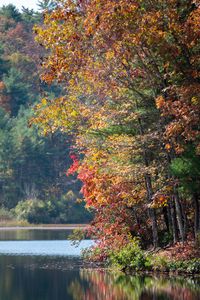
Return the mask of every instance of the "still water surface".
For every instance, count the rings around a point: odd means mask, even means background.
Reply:
[[[69,231],[63,230],[18,230],[16,231],[0,231],[0,300],[200,300],[200,280],[191,278],[176,278],[166,279],[162,277],[138,276],[127,276],[120,274],[107,272],[106,270],[102,270],[85,268],[79,256],[82,249],[91,245],[92,241],[83,241],[81,245],[77,248],[73,247],[67,239]]]

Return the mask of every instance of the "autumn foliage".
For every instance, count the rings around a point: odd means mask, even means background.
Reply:
[[[131,236],[139,236],[144,246],[152,245],[156,247],[170,242],[185,241],[190,232],[197,239],[200,229],[200,206],[199,199],[200,167],[199,160],[200,148],[199,121],[200,117],[199,38],[200,9],[198,1],[175,1],[113,0],[75,1],[66,0],[57,2],[57,8],[45,16],[43,27],[35,27],[37,39],[47,50],[48,55],[44,58],[42,79],[49,84],[56,82],[62,84],[65,89],[65,95],[53,100],[43,99],[36,109],[35,122],[43,126],[45,133],[58,130],[74,134],[74,155],[72,156],[73,164],[68,172],[76,172],[83,184],[82,191],[87,207],[94,210],[96,215],[89,231],[97,235],[103,258],[111,248],[119,248],[130,241]]]

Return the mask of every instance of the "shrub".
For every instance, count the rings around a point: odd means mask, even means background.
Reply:
[[[110,255],[110,261],[113,266],[117,267],[122,270],[143,271],[149,271],[151,270],[161,272],[189,273],[192,274],[200,274],[200,259],[196,258],[189,260],[171,260],[168,258],[154,254],[155,255],[151,255],[141,249],[138,239],[133,239],[131,242],[118,251],[113,251]]]
[[[189,260],[183,261],[184,260],[178,261],[170,261],[168,262],[168,266],[170,271],[175,271],[181,273],[200,273],[200,259],[196,258],[196,259]]]
[[[24,201],[20,201],[17,205],[14,210],[16,216],[18,220],[25,220],[29,222],[30,223],[48,223],[48,213],[46,209],[45,204],[43,201],[35,199],[31,199]]]
[[[154,271],[159,271],[163,272],[164,270],[164,272],[169,270],[168,261],[166,257],[161,256],[157,255],[153,255],[151,258],[151,262],[152,268]]]
[[[165,257],[161,256],[154,256],[156,255],[152,256],[151,261],[152,269],[155,271],[173,272],[180,273],[200,273],[200,259],[196,258],[197,259],[185,260],[170,260]]]
[[[56,223],[54,224],[61,223],[82,223],[87,222],[91,220],[91,214],[84,208],[83,204],[77,202],[77,195],[70,191],[58,199],[53,197],[47,200],[32,199],[28,199],[24,201],[20,201],[14,209],[14,212],[18,220],[25,220],[31,223]]]
[[[113,252],[110,255],[110,261],[112,265],[117,267],[121,269],[121,270],[125,269],[129,269],[137,271],[139,270],[150,269],[151,267],[151,263],[150,258],[141,248],[139,244],[139,240],[133,237],[132,241],[122,248],[121,250]]]
[[[4,208],[0,208],[0,222],[5,222],[13,220],[14,216],[13,216],[12,212]]]

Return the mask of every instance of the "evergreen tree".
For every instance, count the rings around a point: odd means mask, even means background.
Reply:
[[[5,6],[5,5],[0,8],[0,15],[1,15],[8,18],[8,19],[12,19],[17,22],[23,21],[22,20],[21,15],[18,9],[12,4],[8,4],[8,5]]]
[[[69,155],[71,142],[68,136],[60,132],[56,132],[50,136],[41,136],[35,126],[29,126],[29,122],[33,115],[32,105],[35,105],[40,97],[41,90],[51,98],[62,94],[62,87],[55,85],[50,87],[39,80],[39,73],[40,63],[39,56],[43,56],[44,50],[35,43],[32,29],[34,24],[38,22],[42,19],[42,13],[38,13],[23,7],[21,13],[12,5],[0,7],[0,18],[1,22],[0,35],[1,39],[0,46],[0,208],[4,207],[8,209],[13,209],[17,206],[16,212],[21,216],[21,211],[25,206],[29,210],[33,200],[33,206],[30,221],[39,222],[73,222],[73,217],[78,222],[84,221],[89,218],[83,207],[76,203],[80,188],[80,183],[72,178],[67,179],[66,175],[66,171],[70,163]],[[54,5],[54,1],[40,1],[41,10],[51,10]],[[75,196],[71,197],[69,203],[65,200],[65,195],[72,189]]]
[[[22,74],[15,68],[11,68],[8,73],[7,75],[4,75],[3,80],[5,84],[7,93],[9,96],[11,100],[10,107],[12,116],[16,116],[21,106],[26,104],[28,101],[29,97],[28,97],[30,85],[28,83],[24,82],[22,78]]]
[[[39,0],[37,3],[37,5],[40,11],[49,11],[53,10],[56,6],[56,2],[52,0]]]

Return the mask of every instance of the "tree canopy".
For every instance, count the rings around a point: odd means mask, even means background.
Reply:
[[[33,107],[39,100],[42,94],[47,94],[51,99],[58,95],[62,94],[62,86],[56,85],[50,87],[40,80],[39,76],[42,60],[45,55],[45,50],[34,41],[35,35],[33,31],[33,24],[41,23],[42,17],[42,13],[38,13],[28,9],[24,8],[19,12],[16,7],[11,4],[0,8],[0,117],[0,208],[11,210],[17,218],[23,218],[36,223],[41,222],[63,223],[72,222],[86,222],[91,218],[88,212],[84,208],[83,204],[77,203],[77,199],[82,197],[79,195],[80,183],[74,177],[66,178],[66,169],[70,166],[71,136],[57,131],[49,136],[42,136],[35,125],[30,126],[30,120],[34,115]],[[48,5],[47,1],[40,1],[40,4]],[[71,192],[74,196],[69,196]]]
[[[139,236],[145,246],[152,244],[155,247],[170,242],[184,241],[192,235],[198,236],[200,227],[199,185],[200,181],[199,172],[200,139],[199,130],[200,103],[199,96],[200,83],[199,76],[199,30],[200,12],[199,1],[145,1],[84,0],[76,1],[57,1],[57,6],[52,12],[46,12],[43,25],[35,27],[38,42],[43,45],[47,52],[42,67],[43,71],[41,78],[48,84],[62,83],[64,90],[63,96],[50,99],[45,96],[36,108],[35,123],[42,126],[45,134],[57,130],[74,135],[74,146],[73,163],[68,172],[70,174],[77,172],[79,178],[83,183],[82,191],[87,206],[95,210],[96,214],[89,232],[95,232],[98,238],[102,257],[106,256],[110,249],[128,243],[132,236]]]

